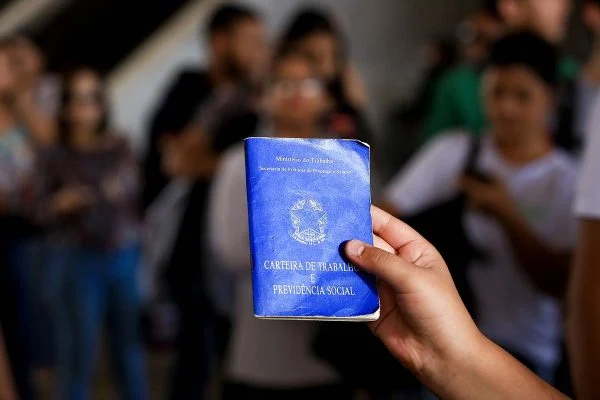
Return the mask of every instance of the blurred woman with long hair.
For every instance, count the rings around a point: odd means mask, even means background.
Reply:
[[[367,99],[365,88],[357,71],[349,61],[347,45],[344,35],[333,17],[326,12],[318,9],[306,9],[299,12],[292,20],[282,37],[279,44],[280,50],[290,48],[300,52],[310,59],[320,79],[326,83],[332,102],[332,111],[325,122],[327,130],[337,137],[369,140],[369,134],[364,115]]]
[[[136,201],[139,180],[136,161],[126,141],[112,135],[107,122],[108,116],[102,80],[96,72],[87,68],[79,68],[65,76],[60,114],[61,144],[47,154],[43,162],[45,177],[44,187],[45,199],[42,215],[51,230],[50,239],[53,247],[52,263],[62,274],[57,307],[64,310],[63,323],[59,323],[57,335],[59,399],[87,399],[93,369],[95,350],[98,346],[103,322],[107,319],[111,354],[121,399],[146,399],[142,356],[137,329],[138,325],[139,297],[137,283],[137,271],[139,255]]]

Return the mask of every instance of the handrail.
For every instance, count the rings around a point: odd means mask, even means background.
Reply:
[[[30,27],[42,19],[47,19],[58,11],[72,0],[15,0],[5,7],[0,15],[0,36],[11,34],[25,27]]]

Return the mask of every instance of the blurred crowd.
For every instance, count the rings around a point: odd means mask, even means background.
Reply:
[[[150,399],[147,355],[166,347],[175,353],[166,399],[237,398],[300,399],[310,398],[431,399],[416,379],[392,359],[364,325],[253,319],[244,166],[242,139],[251,136],[358,139],[372,144],[374,178],[384,183],[382,190],[374,190],[374,202],[412,225],[436,245],[448,263],[459,290],[481,330],[544,379],[571,394],[571,382],[563,337],[565,291],[577,235],[573,206],[580,154],[584,149],[600,85],[600,0],[587,0],[579,17],[595,42],[588,60],[575,60],[562,49],[574,5],[570,0],[497,0],[486,3],[457,27],[455,36],[435,38],[422,53],[427,66],[421,84],[408,103],[391,112],[386,132],[375,132],[366,114],[368,96],[339,23],[325,9],[307,8],[292,16],[282,35],[270,43],[260,11],[229,3],[215,10],[202,33],[210,47],[209,64],[179,72],[148,121],[147,152],[139,157],[111,124],[103,77],[87,65],[73,68],[58,77],[45,73],[43,53],[26,37],[16,36],[0,40],[0,355],[0,400],[37,399],[50,380],[54,399],[88,399],[102,338],[106,335],[115,385],[122,399]]]

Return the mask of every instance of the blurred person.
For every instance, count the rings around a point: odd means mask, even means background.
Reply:
[[[311,60],[320,79],[326,83],[333,98],[334,106],[326,122],[331,133],[344,138],[356,138],[366,141],[370,140],[370,133],[364,116],[367,103],[367,97],[365,88],[358,72],[352,64],[349,57],[347,44],[343,33],[332,17],[325,12],[318,9],[307,9],[300,12],[294,17],[280,39],[279,48],[285,48],[290,47],[306,54]]]
[[[102,80],[96,71],[88,68],[77,68],[64,77],[63,98],[60,113],[61,143],[48,151],[40,163],[44,172],[41,217],[50,230],[50,240],[53,246],[51,264],[57,283],[56,323],[58,391],[59,399],[87,399],[104,321],[108,321],[108,337],[118,391],[122,399],[147,399],[142,350],[139,341],[138,324],[140,300],[137,278],[139,258],[137,198],[139,177],[137,163],[126,141],[113,135],[108,124],[108,112]]]
[[[255,93],[260,87],[267,61],[267,48],[265,28],[258,14],[252,10],[238,5],[226,4],[216,9],[208,23],[207,33],[211,58],[206,72],[192,71],[183,72],[169,92],[153,121],[150,151],[146,160],[146,205],[167,181],[177,185],[183,182],[187,186],[181,210],[181,221],[177,226],[172,248],[160,268],[163,287],[174,303],[179,316],[179,328],[176,340],[176,354],[169,398],[184,399],[202,398],[211,374],[215,369],[215,358],[222,357],[229,332],[230,282],[212,267],[212,260],[203,245],[206,227],[207,198],[212,178],[222,154],[228,147],[253,134],[258,123],[258,101]],[[166,195],[175,186],[165,188]],[[162,192],[157,202],[164,199]]]
[[[456,71],[450,71],[437,87],[434,101],[433,101],[424,133],[424,139],[427,140],[448,129],[457,128],[465,128],[474,135],[479,135],[486,131],[487,123],[481,102],[481,73],[467,74],[457,67]],[[496,0],[497,11],[504,30],[515,31],[525,29],[534,31],[555,45],[561,45],[565,38],[572,7],[572,0]],[[562,135],[561,140],[566,144],[558,143],[569,151],[569,139],[573,134],[572,118],[569,106],[572,102],[568,94],[560,92],[557,102],[558,106],[557,115],[552,118],[554,124],[553,133]],[[579,67],[576,61],[568,56],[562,56],[559,62],[559,73],[562,85],[568,84],[578,77]],[[498,28],[496,27],[491,30],[497,36]]]
[[[479,135],[484,131],[486,123],[482,105],[480,99],[482,66],[488,55],[488,49],[491,43],[501,35],[501,24],[495,15],[488,10],[484,9],[477,12],[460,25],[457,31],[457,37],[463,53],[464,62],[449,71],[439,79],[433,93],[429,111],[425,124],[425,139],[429,139],[446,129],[455,128],[466,128],[474,135]]]
[[[56,137],[56,118],[60,88],[56,76],[45,72],[45,57],[39,48],[28,35],[18,34],[10,39],[10,60],[16,83],[14,98],[15,115],[19,120],[19,124],[24,127],[35,142],[38,150],[54,144]],[[52,380],[53,350],[51,335],[38,335],[40,331],[52,331],[51,327],[52,323],[45,294],[46,273],[45,264],[45,234],[40,228],[36,235],[28,239],[19,252],[23,275],[29,289],[27,295],[27,327],[30,332],[31,342],[30,354],[35,374],[36,388],[38,392],[47,392]]]
[[[204,102],[211,98],[217,88],[230,87],[252,87],[260,78],[264,63],[266,44],[265,28],[259,16],[254,10],[233,4],[227,4],[215,10],[207,24],[206,33],[209,47],[209,65],[203,70],[188,69],[180,72],[168,90],[163,100],[157,108],[150,125],[149,144],[144,166],[145,184],[143,198],[144,209],[148,207],[165,186],[170,179],[162,168],[162,148],[165,138],[179,135],[193,121]]]
[[[566,95],[565,97],[571,101],[565,103],[566,110],[569,112],[569,122],[565,121],[566,128],[572,127],[573,135],[563,135],[557,138],[567,146],[580,150],[585,141],[585,134],[600,86],[600,1],[596,0],[586,0],[582,12],[582,18],[593,39],[593,46],[591,54],[588,59],[582,67],[579,77],[569,82],[565,89]]]
[[[415,374],[433,393],[443,399],[564,399],[567,398],[526,368],[504,350],[487,338],[478,330],[457,293],[447,266],[442,257],[431,244],[406,224],[373,206],[372,215],[375,247],[356,240],[348,242],[345,246],[345,252],[351,262],[364,271],[378,276],[382,317],[369,325],[374,334],[385,344],[392,355]]]
[[[386,207],[395,215],[409,216],[453,198],[462,191],[466,197],[467,209],[462,217],[467,237],[482,256],[472,260],[467,270],[469,281],[474,293],[479,327],[488,336],[545,379],[550,379],[559,360],[562,331],[560,300],[565,290],[572,251],[576,240],[576,225],[571,213],[577,165],[568,154],[556,148],[549,139],[547,121],[553,110],[558,80],[558,58],[556,49],[537,35],[525,31],[506,36],[493,46],[489,62],[484,69],[483,86],[484,103],[490,126],[488,135],[481,140],[479,150],[475,155],[475,171],[463,171],[467,157],[472,157],[474,139],[467,134],[448,132],[427,145],[391,183],[386,190]]]
[[[56,86],[52,78],[44,74],[45,60],[40,50],[27,36],[21,35],[12,39],[10,49],[12,67],[15,73],[16,86],[15,97],[15,110],[20,121],[25,125],[32,136],[40,143],[46,145],[53,144],[56,138],[56,126],[55,122],[57,99],[47,95],[48,91],[52,92],[52,87]]]
[[[0,40],[0,323],[6,344],[7,354],[14,378],[18,397],[25,400],[33,398],[30,323],[27,306],[30,299],[30,292],[25,271],[23,248],[37,230],[33,220],[35,177],[35,149],[42,145],[21,120],[15,105],[15,99],[18,88],[16,73],[11,63],[12,39]]]
[[[258,398],[281,399],[303,399],[350,398],[345,389],[340,385],[341,379],[334,370],[312,354],[311,346],[318,324],[305,321],[259,321],[254,318],[252,308],[251,263],[247,223],[239,223],[247,218],[244,157],[244,150],[241,144],[229,150],[224,156],[214,183],[209,207],[210,223],[209,240],[221,266],[236,272],[236,293],[233,330],[226,357],[224,399]],[[266,110],[265,131],[261,131],[259,135],[282,137],[311,138],[326,136],[320,123],[323,115],[328,111],[329,104],[324,83],[318,78],[310,59],[288,47],[273,60],[271,80],[266,95]]]

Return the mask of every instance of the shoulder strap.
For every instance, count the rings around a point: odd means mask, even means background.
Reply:
[[[558,118],[555,135],[555,142],[557,146],[569,151],[577,150],[580,144],[578,143],[577,134],[575,125],[577,101],[577,85],[575,80],[572,79],[563,84],[563,87],[560,93],[560,99],[558,109]]]
[[[477,136],[471,135],[469,139],[469,151],[463,169],[463,174],[467,174],[471,172],[477,171],[477,163],[481,147],[481,137]]]

